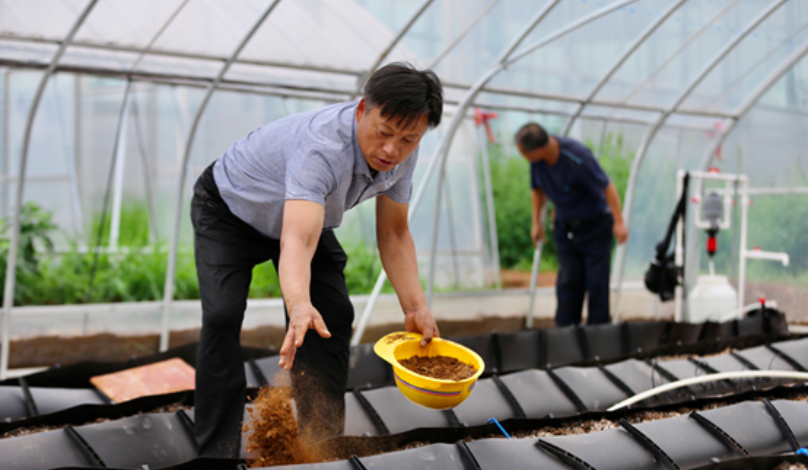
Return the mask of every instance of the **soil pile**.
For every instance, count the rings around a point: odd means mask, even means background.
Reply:
[[[447,380],[460,381],[468,378],[472,376],[476,373],[476,369],[471,365],[452,357],[438,355],[436,356],[415,356],[399,361],[402,366],[418,374],[438,379]]]
[[[291,387],[263,387],[254,402],[254,407],[249,410],[251,419],[251,430],[246,424],[243,431],[248,432],[246,448],[249,453],[256,453],[260,456],[248,461],[249,467],[263,467],[275,465],[285,465],[313,463],[319,461],[302,442],[291,402]]]

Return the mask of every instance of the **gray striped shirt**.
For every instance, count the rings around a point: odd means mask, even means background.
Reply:
[[[288,200],[305,200],[319,203],[325,207],[324,230],[333,229],[340,225],[345,211],[370,198],[383,194],[400,203],[408,203],[412,192],[412,178],[418,155],[418,148],[403,162],[387,172],[379,172],[373,179],[366,161],[360,149],[356,134],[356,110],[358,101],[332,105],[286,117],[256,129],[230,147],[214,166],[214,177],[222,197],[232,213],[270,238],[281,239],[284,202]]]

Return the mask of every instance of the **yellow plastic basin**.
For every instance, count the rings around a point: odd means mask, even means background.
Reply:
[[[477,353],[459,344],[440,338],[435,338],[424,348],[420,347],[421,334],[415,333],[396,332],[389,334],[377,341],[374,347],[375,353],[392,365],[396,384],[401,392],[414,403],[432,409],[449,409],[457,406],[465,400],[473,390],[479,377],[485,369],[484,362]],[[437,379],[416,373],[402,366],[399,361],[415,356],[440,356],[452,357],[475,367],[476,371],[474,375],[466,379],[459,381]]]

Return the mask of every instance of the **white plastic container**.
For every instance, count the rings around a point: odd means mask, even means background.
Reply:
[[[699,275],[695,286],[687,297],[687,321],[694,323],[699,323],[710,320],[718,321],[737,310],[737,292],[729,282],[727,276],[717,275]]]

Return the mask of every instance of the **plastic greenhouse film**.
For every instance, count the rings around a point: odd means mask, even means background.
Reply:
[[[664,469],[665,467],[655,460],[654,456],[623,429],[610,429],[587,434],[560,436],[545,437],[538,439],[564,450],[598,470],[653,469]]]
[[[594,367],[590,368],[564,367],[554,371],[560,379],[564,381],[583,403],[588,410],[602,410],[629,397],[605,376],[601,371]]]
[[[650,389],[669,382],[649,365],[644,362],[632,359],[604,366],[605,368],[624,383],[636,394]]]
[[[808,370],[808,338],[791,341],[784,341],[776,343],[775,346],[778,350],[787,355],[803,367],[803,369]]]
[[[580,346],[578,338],[578,333],[575,327],[546,329],[544,337],[545,341],[546,361],[541,367],[553,368],[576,363],[582,362],[587,360]]]
[[[474,392],[462,403],[453,409],[459,421],[470,426],[484,425],[488,423],[488,419],[493,417],[500,421],[515,417],[515,412],[510,404],[492,379],[485,379],[477,382]]]
[[[763,346],[760,346],[737,351],[736,354],[754,365],[760,370],[795,370],[788,362],[781,358],[773,351]],[[808,339],[803,339],[802,341],[808,341]],[[782,343],[774,343],[779,345]],[[805,358],[801,358],[803,361]]]
[[[658,347],[661,343],[662,335],[665,329],[665,323],[653,322],[651,323],[627,323],[629,350],[631,354],[640,353],[652,350]]]
[[[616,358],[623,356],[622,337],[622,333],[623,329],[621,325],[606,324],[602,325],[595,325],[583,329],[586,336],[592,360],[606,360]]]
[[[658,446],[674,461],[682,468],[688,468],[709,462],[713,457],[722,460],[742,455],[739,451],[731,449],[708,430],[687,415],[682,415],[677,417],[643,423],[636,426],[647,437]]]
[[[361,461],[367,469],[402,470],[406,469],[431,470],[466,470],[462,458],[454,444],[434,444],[425,447],[362,458]]]
[[[377,436],[378,432],[373,422],[362,407],[357,398],[351,393],[345,394],[345,424],[344,433],[348,436]]]
[[[667,340],[666,342],[673,345],[678,345],[693,344],[698,342],[703,326],[703,324],[696,324],[671,322]]]
[[[732,460],[709,464],[690,469],[693,470],[770,470],[780,468],[800,468],[795,466],[781,467],[779,465],[788,464],[792,465],[801,464],[808,467],[808,457],[797,455],[787,455],[785,456],[775,456],[744,458],[737,458]]]
[[[549,470],[566,470],[570,468],[549,455],[536,448],[534,439],[483,439],[470,442],[467,445],[482,470],[518,469],[527,468]]]
[[[506,384],[522,407],[526,415],[533,418],[540,418],[550,415],[554,417],[572,416],[578,413],[575,406],[557,386],[545,371],[537,370],[520,372],[501,377],[502,382]]]
[[[79,435],[93,448],[95,452],[107,466],[121,468],[142,468],[145,464],[150,468],[160,468],[179,464],[194,459],[197,453],[192,437],[184,430],[184,426],[176,414],[160,413],[150,413],[108,422],[79,426],[75,428]]]
[[[503,333],[499,334],[499,342],[501,362],[501,368],[500,373],[503,374],[511,372],[537,368],[540,364],[539,350],[540,330],[530,330],[513,333]]]
[[[390,369],[390,365],[374,353],[372,343],[366,343],[351,348],[349,362],[349,372],[347,389],[351,390],[358,387],[376,387],[386,385],[392,385],[392,374]]]
[[[40,414],[43,415],[52,413],[80,405],[100,405],[109,404],[94,389],[72,389],[54,388],[32,387],[30,392]]]
[[[25,418],[29,415],[24,394],[20,386],[0,386],[0,420],[7,422],[19,420]]]
[[[732,406],[704,411],[700,414],[718,426],[731,436],[753,456],[769,455],[791,450],[788,444],[762,402],[744,402]],[[804,411],[799,413],[799,417],[804,420],[808,420],[808,406],[803,406]],[[808,438],[806,434],[796,435],[798,441],[804,441]],[[780,402],[776,401],[774,407]]]
[[[406,399],[397,388],[393,386],[374,390],[364,391],[363,395],[372,406],[387,426],[390,433],[394,434],[422,427],[432,427],[445,428],[451,426],[443,412],[419,406]]]
[[[52,431],[13,438],[0,439],[0,467],[4,470],[39,470],[72,466],[81,467],[94,467],[94,461],[86,455],[79,442],[69,435],[65,429]]]

